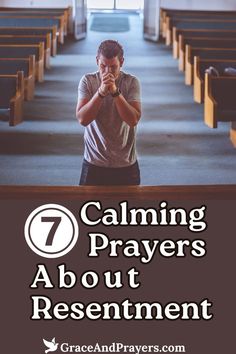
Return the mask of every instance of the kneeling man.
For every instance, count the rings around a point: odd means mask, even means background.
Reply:
[[[140,173],[137,159],[136,146],[136,126],[141,116],[140,87],[138,79],[134,76],[124,72],[121,70],[124,60],[124,54],[122,46],[116,41],[112,40],[105,40],[100,45],[98,49],[96,59],[98,67],[98,71],[94,73],[84,75],[80,81],[78,91],[78,101],[76,111],[76,116],[78,120],[85,128],[84,140],[85,144],[84,157],[81,174],[80,185],[140,185]]]

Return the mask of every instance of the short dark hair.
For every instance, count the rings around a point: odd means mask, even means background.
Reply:
[[[106,58],[109,59],[116,57],[121,61],[123,59],[124,53],[123,47],[121,45],[118,41],[112,40],[106,40],[102,42],[101,42],[98,48],[97,52],[97,56],[102,55]]]

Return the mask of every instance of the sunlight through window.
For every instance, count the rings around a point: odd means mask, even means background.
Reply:
[[[143,9],[144,4],[144,0],[128,0],[130,1],[124,0],[103,0],[99,1],[95,0],[88,0],[87,3],[88,10],[89,9],[101,9],[99,10],[106,9],[116,9],[135,10],[139,10]]]

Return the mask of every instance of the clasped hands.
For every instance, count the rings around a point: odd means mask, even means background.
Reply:
[[[109,94],[113,94],[117,91],[117,87],[115,82],[115,78],[113,74],[109,73],[106,73],[102,74],[101,78],[100,93],[105,96],[106,96]]]

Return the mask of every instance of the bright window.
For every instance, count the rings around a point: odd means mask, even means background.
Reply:
[[[143,9],[144,1],[145,0],[129,0],[131,1],[123,0],[116,0],[116,8],[119,9],[136,10],[138,10]]]
[[[144,1],[145,0],[99,0],[101,1],[93,0],[87,0],[87,5],[88,9],[116,9],[137,10],[143,9]]]
[[[101,1],[93,0],[87,0],[87,5],[88,9],[113,9],[114,7],[114,1],[112,0],[99,0]]]

